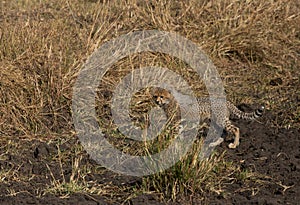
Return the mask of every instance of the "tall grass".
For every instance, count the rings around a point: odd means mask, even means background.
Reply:
[[[220,68],[220,72],[224,78],[230,94],[234,91],[241,95],[247,91],[249,81],[257,83],[260,87],[256,88],[258,94],[265,93],[264,99],[271,108],[279,108],[273,101],[277,90],[267,84],[269,79],[276,78],[285,78],[284,85],[297,81],[297,69],[299,62],[300,35],[299,31],[300,19],[299,15],[300,7],[297,1],[278,0],[274,1],[237,1],[231,0],[211,2],[207,0],[201,1],[144,1],[140,0],[128,1],[83,1],[79,0],[71,1],[56,0],[52,1],[23,1],[2,1],[0,13],[0,63],[1,71],[0,104],[0,127],[1,133],[10,136],[34,137],[49,134],[58,134],[72,131],[70,107],[72,95],[72,89],[76,76],[87,57],[99,46],[104,42],[112,38],[135,30],[154,29],[177,32],[199,44]],[[233,87],[242,84],[242,90]],[[248,78],[242,75],[249,72]],[[260,74],[264,78],[256,79]],[[292,119],[287,123],[295,123]],[[241,62],[245,67],[241,68]]]

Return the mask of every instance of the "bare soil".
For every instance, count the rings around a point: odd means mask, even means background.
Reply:
[[[269,177],[270,181],[266,180],[259,186],[244,185],[242,182],[236,182],[231,184],[227,184],[223,193],[219,195],[215,193],[208,193],[204,196],[183,197],[174,202],[170,202],[167,204],[297,204],[300,200],[300,131],[296,129],[276,129],[269,127],[263,123],[254,122],[236,121],[241,130],[242,137],[240,146],[234,150],[229,150],[226,147],[228,143],[224,143],[216,149],[219,151],[227,150],[225,157],[229,160],[244,168],[248,169]],[[128,192],[125,187],[123,191],[99,194],[74,193],[65,198],[56,196],[55,194],[42,192],[45,188],[53,182],[52,173],[57,180],[61,180],[61,169],[66,178],[71,175],[72,163],[64,163],[62,170],[58,160],[53,160],[58,153],[57,143],[48,142],[23,140],[16,142],[23,146],[18,148],[17,152],[13,152],[13,148],[7,149],[8,144],[2,144],[0,152],[5,153],[0,160],[0,164],[1,170],[17,170],[15,179],[8,180],[4,179],[5,183],[0,183],[0,194],[1,192],[0,204],[123,204],[166,204],[159,200],[155,194],[139,194],[129,197]],[[106,183],[111,186],[126,187],[140,186],[141,178],[126,176],[122,176],[101,168],[102,172],[91,172],[86,176],[86,180],[95,181],[100,184]],[[68,152],[76,147],[80,146],[78,140],[71,139],[63,143],[59,147],[60,153]],[[90,160],[88,155],[83,153],[81,162],[81,166],[96,167],[100,167],[94,161]],[[271,113],[266,113],[266,118],[271,117]],[[23,178],[28,178],[28,180],[19,180]],[[8,190],[14,190],[13,193]]]

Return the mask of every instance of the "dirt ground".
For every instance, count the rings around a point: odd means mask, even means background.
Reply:
[[[265,181],[259,186],[250,187],[238,182],[226,185],[224,194],[209,194],[203,198],[191,197],[184,197],[174,202],[167,203],[170,204],[297,204],[300,199],[300,158],[300,131],[295,129],[280,129],[276,130],[265,125],[264,120],[260,123],[256,122],[245,122],[240,120],[235,122],[241,129],[242,137],[240,146],[234,150],[228,150],[225,143],[218,147],[218,151],[227,150],[225,157],[229,160],[233,161],[243,167],[269,177],[270,181]],[[126,193],[126,189],[115,194],[113,192],[93,195],[81,193],[72,194],[67,197],[57,197],[55,194],[42,192],[45,188],[53,182],[53,176],[57,179],[61,178],[60,171],[63,170],[65,176],[71,175],[72,163],[66,163],[62,169],[59,162],[50,157],[57,156],[58,151],[56,143],[36,141],[21,141],[18,145],[14,144],[15,147],[8,149],[8,145],[2,143],[0,152],[5,154],[1,156],[0,163],[1,170],[17,170],[15,174],[15,179],[1,179],[6,182],[0,184],[0,194],[1,192],[0,204],[124,204],[162,204],[154,194],[145,194],[130,196]],[[100,184],[106,183],[117,186],[134,186],[141,183],[141,179],[135,177],[121,176],[101,168],[102,172],[93,173],[92,171],[86,175],[86,180],[96,181]],[[79,146],[77,140],[68,140],[59,146],[60,154]],[[84,166],[94,167],[99,166],[87,157],[89,156],[84,154],[80,164]],[[265,119],[272,116],[271,113],[266,113]],[[16,148],[19,154],[13,152]],[[28,180],[19,180],[26,177]],[[22,149],[18,148],[22,143]]]

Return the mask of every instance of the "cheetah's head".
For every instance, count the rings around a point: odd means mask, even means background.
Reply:
[[[170,103],[172,101],[173,97],[170,92],[162,88],[154,88],[151,93],[154,101],[156,101],[154,102],[160,106],[166,105]]]

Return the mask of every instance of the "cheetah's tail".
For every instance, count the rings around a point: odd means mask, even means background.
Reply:
[[[249,120],[253,120],[262,116],[265,108],[263,107],[265,106],[260,106],[259,108],[252,112],[244,112],[239,109],[234,105],[231,103],[227,104],[227,105],[231,113],[232,114],[240,119]]]

